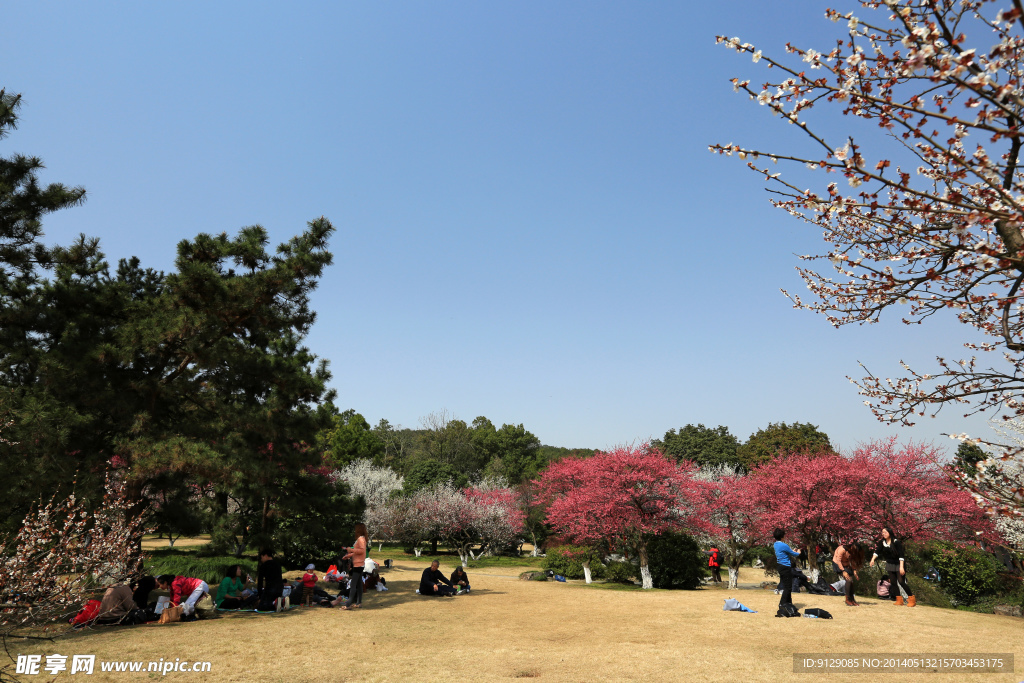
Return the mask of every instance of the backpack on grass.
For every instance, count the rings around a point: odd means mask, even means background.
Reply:
[[[779,606],[776,617],[799,617],[801,612],[791,603],[786,603]]]
[[[832,615],[827,611],[823,609],[817,608],[809,608],[805,610],[805,615],[812,616],[823,619],[833,619]]]

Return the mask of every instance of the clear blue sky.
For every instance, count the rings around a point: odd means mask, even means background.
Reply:
[[[48,167],[43,180],[85,185],[88,203],[48,218],[47,240],[65,244],[80,232],[99,237],[110,260],[137,254],[147,266],[169,269],[179,239],[259,223],[282,242],[322,214],[335,224],[334,261],[314,298],[319,319],[308,343],[331,363],[339,406],[415,428],[421,415],[443,408],[468,421],[483,414],[496,423],[522,423],[548,445],[600,447],[651,437],[687,423],[725,424],[741,439],[772,421],[814,422],[842,447],[894,433],[875,421],[846,375],[862,376],[857,360],[883,376],[898,373],[900,358],[932,370],[935,354],[960,358],[962,328],[947,321],[909,329],[895,320],[866,328],[832,329],[822,317],[793,310],[778,288],[802,289],[793,254],[820,250],[820,233],[769,207],[762,183],[737,160],[709,155],[707,144],[731,141],[760,147],[792,144],[793,130],[731,90],[732,76],[767,79],[763,69],[713,43],[716,32],[736,35],[780,56],[786,41],[827,50],[837,27],[823,18],[825,3],[738,0],[725,3],[651,2],[245,3],[5,3],[0,28],[0,86],[25,95],[21,126],[0,148],[41,156]],[[950,410],[898,435],[955,447],[941,432],[988,433],[984,422]]]

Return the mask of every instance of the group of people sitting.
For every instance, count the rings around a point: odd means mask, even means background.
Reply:
[[[423,571],[417,593],[423,596],[434,597],[451,596],[471,591],[468,576],[460,564],[447,579],[439,569],[439,562],[435,559],[428,568]]]
[[[210,585],[202,579],[168,574],[156,577],[146,576],[129,585],[116,585],[107,589],[102,599],[71,620],[76,624],[94,623],[113,624],[142,623],[158,619],[164,605],[180,606],[182,619],[194,620],[197,606],[204,597],[210,596],[215,607],[222,610],[254,609],[258,611],[279,611],[293,590],[301,589],[301,604],[337,607],[344,610],[360,609],[364,590],[387,590],[387,580],[380,575],[378,563],[367,556],[368,537],[365,525],[359,522],[354,529],[356,540],[339,560],[340,568],[333,566],[324,579],[339,582],[340,590],[336,597],[317,587],[319,579],[313,564],[308,564],[300,581],[293,586],[285,582],[281,565],[270,548],[260,550],[257,577],[255,583],[241,564],[230,565],[215,592],[211,594]],[[470,590],[468,576],[460,565],[448,579],[438,570],[439,563],[435,561],[423,572],[418,593],[427,596],[455,595]],[[150,593],[156,589],[166,591],[170,596],[150,603]]]

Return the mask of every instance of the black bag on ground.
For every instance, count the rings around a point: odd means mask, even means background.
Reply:
[[[132,610],[123,616],[118,623],[125,625],[140,625],[145,623],[150,620],[147,609],[137,608]]]
[[[814,616],[818,618],[825,619],[833,619],[832,615],[827,611],[823,609],[817,608],[809,608],[805,610],[805,615]]]
[[[779,617],[799,617],[801,612],[791,603],[787,603],[779,606],[776,616]]]

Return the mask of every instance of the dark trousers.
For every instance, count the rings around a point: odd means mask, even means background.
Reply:
[[[714,582],[722,582],[720,571],[720,566],[712,566],[711,571],[713,578]]]
[[[225,598],[218,607],[222,609],[239,609],[252,606],[256,601],[256,596],[254,595],[246,599],[238,598]]]
[[[850,578],[846,579],[845,588],[845,597],[848,602],[855,602],[854,591],[854,586],[855,582],[853,573],[852,572],[847,572]],[[846,578],[844,574],[843,576],[844,580]]]
[[[778,569],[782,585],[782,595],[780,599],[780,606],[784,604],[792,604],[792,582],[793,576],[791,567],[785,565],[779,564]]]
[[[901,595],[900,586],[909,598],[913,594],[908,584],[905,575],[901,576],[899,572],[899,564],[891,565],[887,563],[887,571],[890,583],[890,600],[896,601],[897,596]]]
[[[282,596],[283,590],[283,583],[266,586],[259,595],[257,609],[261,611],[274,611],[276,599]]]
[[[363,595],[363,586],[362,567],[356,567],[351,574],[350,589],[348,604],[351,605],[361,604]]]

